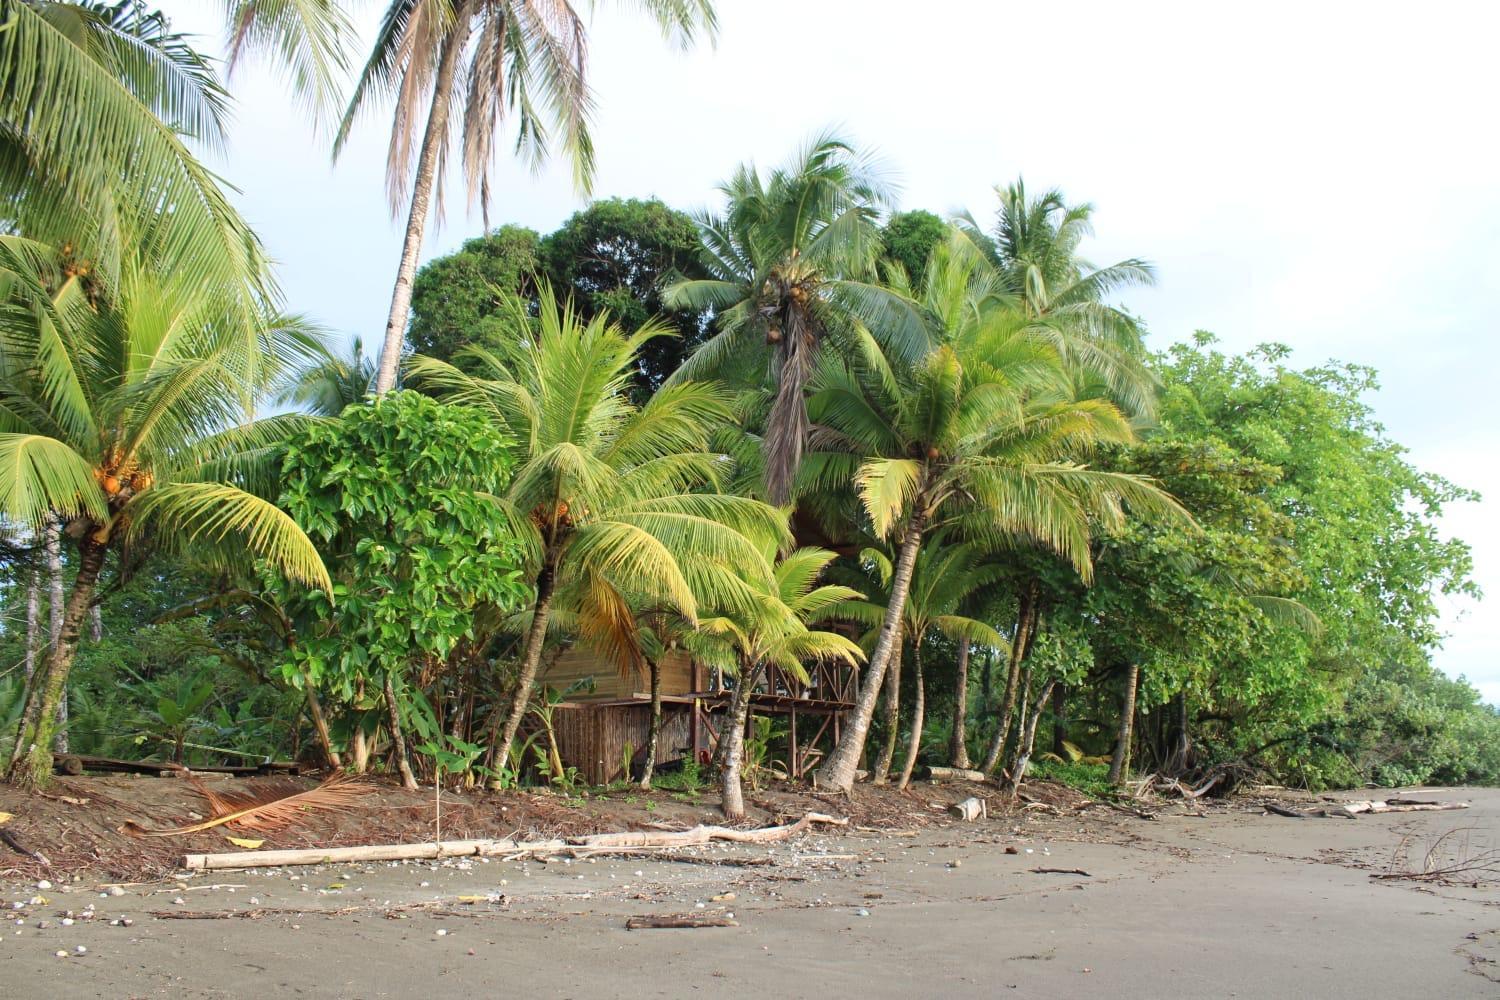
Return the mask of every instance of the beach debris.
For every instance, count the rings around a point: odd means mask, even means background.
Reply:
[[[706,914],[683,914],[677,915],[666,914],[662,915],[645,915],[628,918],[626,928],[630,930],[649,929],[688,929],[739,926],[738,922],[730,917]]]
[[[129,835],[155,837],[184,835],[228,824],[259,830],[277,829],[294,823],[310,810],[339,811],[348,808],[371,789],[370,785],[354,777],[338,774],[309,790],[280,780],[241,791],[222,793],[214,791],[187,771],[184,775],[210,803],[210,819],[187,826],[164,830],[148,830],[128,820],[118,830]]]
[[[1085,870],[1078,868],[1037,867],[1029,870],[1033,873],[1042,874],[1059,874],[1076,875],[1084,877],[1092,877],[1091,873]]]
[[[559,856],[586,857],[592,854],[663,852],[720,841],[739,843],[769,843],[785,840],[806,831],[814,824],[845,826],[848,820],[811,811],[794,823],[751,830],[702,825],[681,831],[628,831],[531,842],[493,839],[319,849],[302,849],[216,854],[192,854],[185,857],[183,866],[189,870],[200,870],[336,863],[359,861],[414,860],[470,856],[501,856],[512,859],[530,856]]]
[[[974,797],[969,797],[949,807],[949,811],[958,818],[966,822],[971,822],[980,818],[987,818],[987,805],[985,800]]]

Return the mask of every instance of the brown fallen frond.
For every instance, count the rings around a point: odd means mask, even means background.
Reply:
[[[194,776],[188,775],[195,787],[209,801],[211,815],[209,819],[187,826],[165,830],[148,830],[129,820],[121,826],[121,831],[136,836],[174,836],[199,832],[226,824],[257,830],[274,830],[293,823],[310,811],[338,811],[349,807],[371,789],[367,783],[346,775],[336,775],[314,788],[303,790],[291,782],[268,782],[242,791],[215,793]]]

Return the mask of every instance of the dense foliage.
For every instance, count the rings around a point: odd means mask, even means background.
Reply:
[[[580,19],[532,24],[529,4],[478,0],[431,24],[392,4],[335,141],[372,102],[395,103],[390,193],[409,221],[380,361],[331,350],[307,321],[284,314],[266,254],[183,134],[211,148],[225,137],[229,96],[212,63],[141,4],[0,3],[0,583],[0,739],[12,781],[44,784],[56,750],[203,763],[283,756],[416,779],[573,784],[577,771],[558,752],[545,667],[573,647],[651,685],[650,779],[662,735],[661,664],[686,654],[725,682],[717,753],[725,812],[743,811],[742,781],[797,738],[756,708],[805,690],[821,665],[853,672],[840,735],[809,755],[825,788],[848,788],[858,768],[905,783],[922,763],[976,766],[1019,786],[1030,769],[1104,793],[1135,769],[1229,788],[1257,776],[1309,785],[1500,781],[1500,711],[1436,669],[1441,595],[1475,595],[1468,548],[1437,529],[1443,510],[1474,495],[1415,467],[1370,411],[1374,372],[1350,363],[1291,368],[1283,345],[1226,355],[1206,333],[1154,355],[1124,297],[1156,273],[1143,259],[1087,263],[1093,207],[1014,182],[980,216],[898,211],[876,158],[826,133],[775,169],[736,168],[709,209],[687,214],[653,200],[595,201],[547,235],[504,224],[417,271],[418,253],[447,142],[462,137],[465,181],[487,211],[489,162],[501,114],[517,114],[523,152],[539,159],[556,140],[585,183],[593,167]],[[275,57],[306,104],[326,112],[351,36],[338,4],[233,4],[235,53]],[[639,6],[679,40],[715,28],[705,0],[654,0]]]

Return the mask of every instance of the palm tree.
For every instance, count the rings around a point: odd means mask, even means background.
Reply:
[[[517,151],[536,166],[546,160],[555,127],[563,148],[572,160],[575,183],[586,191],[594,170],[594,152],[588,126],[593,101],[586,81],[587,25],[568,0],[390,0],[371,51],[338,130],[334,150],[339,155],[357,118],[378,101],[395,105],[387,167],[387,185],[393,216],[407,209],[407,224],[375,386],[376,394],[395,386],[410,307],[412,289],[433,196],[442,204],[441,182],[453,133],[461,131],[463,176],[471,202],[477,197],[486,216],[490,197],[488,174],[506,114],[516,116]],[[717,22],[710,0],[641,0],[636,4],[657,21],[665,35],[689,43],[700,30],[713,35]]]
[[[841,585],[817,585],[817,581],[837,553],[808,547],[791,553],[777,563],[770,587],[757,586],[754,600],[700,623],[700,628],[723,650],[717,658],[709,648],[699,654],[727,665],[736,676],[735,687],[721,730],[721,804],[726,818],[739,819],[745,814],[741,777],[745,732],[753,692],[767,666],[774,666],[806,683],[805,662],[843,662],[855,667],[864,655],[856,643],[838,633],[809,629],[813,625],[845,614],[852,604],[863,596],[857,591]]]
[[[902,634],[897,642],[912,649],[914,673],[914,703],[909,741],[898,784],[903,790],[909,783],[919,752],[925,717],[925,686],[923,648],[927,639],[934,630],[958,642],[977,643],[997,648],[1005,645],[1004,639],[989,625],[959,613],[962,605],[1001,576],[1001,566],[985,562],[986,553],[975,545],[950,542],[939,534],[930,537],[916,557],[903,614]],[[873,645],[887,605],[865,601],[848,604],[845,613],[875,628],[864,645]],[[878,577],[883,588],[889,589],[895,571],[887,554],[876,548],[864,551],[862,561]],[[888,717],[887,747],[894,749],[896,718]],[[966,698],[966,685],[958,687],[957,698]],[[883,751],[881,757],[888,768],[890,756]],[[886,777],[876,771],[876,782]],[[896,670],[894,660],[888,670]]]
[[[820,785],[846,790],[852,782],[887,665],[901,629],[907,597],[925,533],[950,525],[969,541],[992,550],[1027,540],[1060,554],[1086,581],[1091,575],[1089,542],[1094,524],[1120,524],[1127,502],[1147,512],[1178,511],[1172,500],[1141,477],[1091,470],[1077,462],[1104,444],[1129,442],[1134,438],[1128,419],[1113,403],[1101,398],[1076,399],[1074,376],[1054,340],[1039,333],[1026,314],[979,297],[967,286],[928,278],[926,309],[939,327],[938,345],[920,365],[896,367],[871,348],[852,365],[824,364],[816,375],[810,407],[822,448],[806,477],[811,485],[834,488],[853,483],[876,538],[890,538],[897,551],[888,606],[853,713],[837,747],[817,774]],[[933,269],[947,267],[948,248],[934,252]]]
[[[253,326],[262,300],[272,291],[267,259],[257,239],[223,194],[212,174],[189,152],[184,135],[211,151],[222,149],[229,99],[211,68],[158,14],[145,13],[137,3],[93,4],[0,0],[0,193],[0,218],[5,230],[60,248],[63,269],[84,280],[91,294],[109,293],[132,262],[196,285],[239,306],[238,327]]]
[[[348,406],[361,402],[369,397],[374,375],[374,365],[363,352],[362,344],[356,340],[351,346],[347,355],[342,357],[327,352],[307,366],[293,373],[288,383],[278,396],[278,402],[299,407],[319,416],[337,416]]]
[[[769,344],[774,395],[764,433],[766,494],[773,503],[787,503],[810,431],[804,393],[825,339],[832,338],[846,354],[868,324],[895,358],[919,358],[927,346],[925,330],[910,302],[873,281],[881,247],[877,219],[891,195],[869,156],[857,153],[846,140],[825,133],[817,137],[788,164],[763,179],[753,165],[745,164],[720,189],[728,203],[722,214],[702,214],[697,218],[703,245],[701,261],[710,278],[675,282],[664,291],[663,301],[674,309],[711,310],[717,315],[718,334],[703,344],[682,368],[679,377],[692,378],[747,364]]]
[[[519,463],[505,501],[533,551],[535,599],[522,647],[521,666],[495,752],[505,762],[527,708],[556,594],[585,588],[605,602],[608,593],[635,595],[648,606],[665,606],[695,620],[701,595],[711,596],[714,606],[744,602],[747,588],[760,581],[769,586],[769,570],[759,546],[787,547],[786,516],[761,502],[716,491],[720,459],[705,450],[712,428],[728,415],[716,386],[685,382],[661,390],[640,408],[627,396],[640,344],[666,332],[653,323],[628,336],[603,313],[585,323],[569,303],[559,307],[550,288],[542,288],[535,335],[501,347],[501,353],[470,347],[461,357],[467,369],[420,355],[411,361],[410,378],[455,403],[481,407],[518,439]],[[517,328],[527,328],[526,303],[515,302]],[[633,615],[622,597],[614,612],[626,619]]]
[[[996,190],[1000,204],[994,229],[986,234],[970,215],[960,216],[960,226],[998,272],[998,287],[1024,315],[1067,335],[1068,360],[1080,370],[1104,380],[1116,402],[1132,413],[1149,414],[1154,406],[1156,380],[1144,363],[1143,332],[1134,317],[1105,299],[1122,288],[1155,284],[1154,267],[1137,257],[1099,268],[1078,256],[1082,241],[1092,234],[1092,204],[1068,205],[1061,191],[1052,188],[1035,197],[1028,196],[1023,179],[1014,183]]]
[[[0,237],[0,285],[11,293],[0,305],[0,514],[37,532],[56,516],[77,553],[76,576],[63,610],[61,634],[35,673],[8,773],[11,781],[40,786],[50,775],[55,716],[108,553],[130,546],[133,560],[150,547],[188,549],[207,563],[243,564],[247,558],[262,557],[294,579],[328,589],[328,576],[312,543],[287,515],[263,498],[275,481],[274,444],[297,417],[247,421],[255,405],[285,369],[311,355],[306,332],[268,317],[251,330],[238,325],[244,314],[209,289],[139,264],[126,263],[111,301],[92,302],[78,276],[67,274],[59,257],[19,237]]]

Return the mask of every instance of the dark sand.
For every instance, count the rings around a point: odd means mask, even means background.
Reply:
[[[28,884],[0,886],[3,906],[41,894],[50,902],[6,912],[0,933],[0,997],[167,997],[656,997],[756,995],[780,998],[982,996],[1053,997],[1500,997],[1500,887],[1445,886],[1374,880],[1405,844],[1416,861],[1445,830],[1469,831],[1448,841],[1448,854],[1475,854],[1500,846],[1500,789],[1432,793],[1474,802],[1468,811],[1296,820],[1237,810],[1140,820],[1103,810],[1023,826],[1003,817],[906,837],[853,831],[776,845],[701,852],[714,859],[775,857],[774,866],[740,867],[626,858],[551,864],[465,861],[214,873],[185,882],[131,886],[123,897],[104,896],[87,881],[45,891]],[[739,927],[713,929],[627,931],[624,919],[636,914],[733,912]],[[153,920],[149,911],[242,911],[282,907],[257,919]],[[99,916],[62,927],[60,913],[92,905]],[[1031,872],[1042,866],[1086,869],[1091,877]],[[487,895],[495,901],[461,904],[458,895]]]

